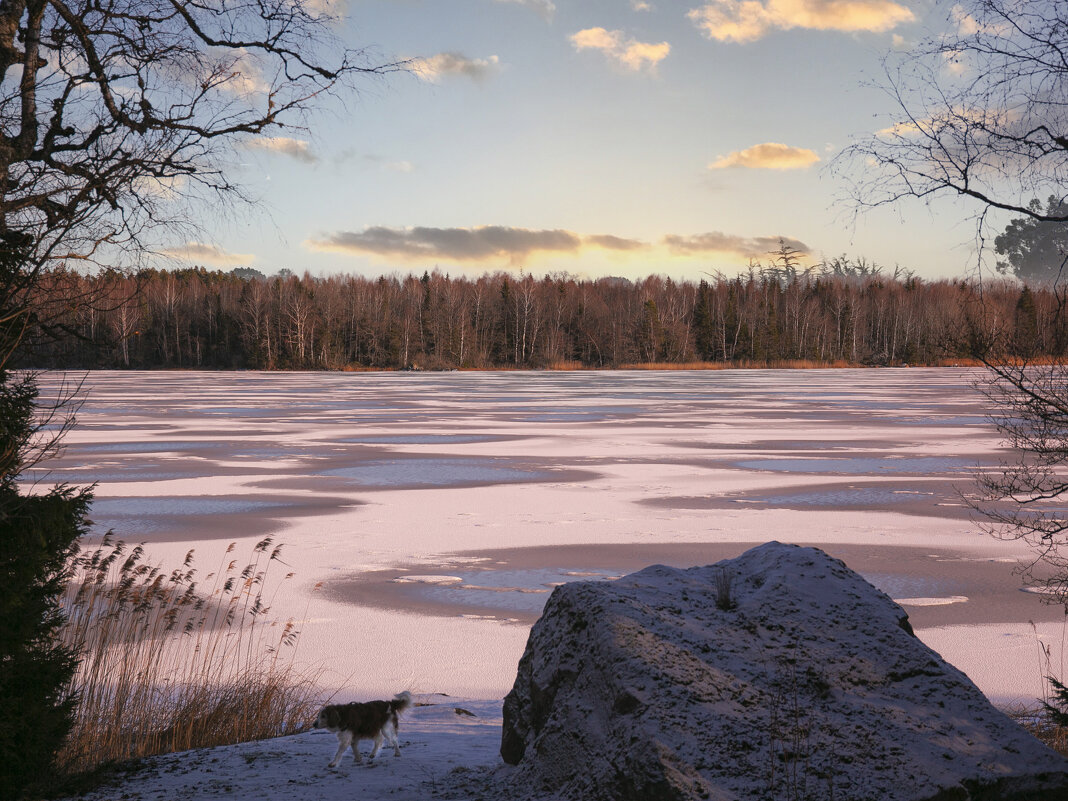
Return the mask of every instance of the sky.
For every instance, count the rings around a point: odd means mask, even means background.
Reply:
[[[340,35],[349,46],[367,48],[373,60],[413,59],[413,71],[368,79],[345,104],[328,105],[302,128],[279,131],[243,147],[231,174],[262,202],[236,217],[204,210],[202,237],[169,248],[185,263],[220,269],[248,266],[269,274],[284,268],[297,273],[375,275],[433,270],[469,276],[497,270],[538,275],[563,272],[580,277],[665,275],[684,280],[741,272],[751,260],[769,261],[781,238],[814,263],[845,254],[933,279],[966,275],[976,267],[974,208],[954,200],[908,203],[856,214],[843,179],[830,164],[848,143],[889,125],[894,107],[879,84],[886,60],[908,51],[909,44],[949,28],[952,4],[930,0],[393,0],[347,0]]]

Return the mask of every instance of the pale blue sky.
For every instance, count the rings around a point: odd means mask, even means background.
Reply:
[[[709,272],[737,273],[751,257],[763,258],[780,235],[809,250],[814,261],[844,253],[912,269],[925,278],[961,276],[974,267],[972,208],[950,201],[928,208],[918,203],[852,217],[848,206],[834,204],[846,189],[826,165],[851,139],[886,126],[893,110],[884,94],[864,84],[880,79],[886,54],[946,26],[951,4],[923,0],[648,0],[349,0],[343,36],[350,45],[373,46],[381,59],[423,58],[421,74],[398,74],[368,82],[359,96],[312,119],[307,130],[290,130],[252,150],[235,173],[267,207],[233,223],[208,225],[213,250],[199,247],[192,262],[211,267],[251,266],[264,271],[376,274],[434,269],[473,276],[487,270],[566,271],[579,276],[664,274],[693,280]]]

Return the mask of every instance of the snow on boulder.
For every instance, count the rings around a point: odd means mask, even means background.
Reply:
[[[633,801],[688,799],[836,799],[894,801],[989,799],[1068,800],[1068,761],[1047,748],[994,708],[967,677],[914,637],[905,611],[842,563],[819,550],[772,542],[715,565],[682,570],[656,565],[613,582],[576,582],[556,588],[529,637],[513,689],[505,700],[501,756],[515,768],[502,767],[495,778],[501,797]]]

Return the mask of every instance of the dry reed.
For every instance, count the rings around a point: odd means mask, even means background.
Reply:
[[[1040,712],[1030,711],[1009,711],[1010,716],[1015,720],[1034,737],[1053,750],[1068,757],[1068,728],[1055,724]]]
[[[236,545],[230,544],[219,570],[206,576],[201,590],[191,550],[180,568],[169,572],[146,563],[143,545],[128,549],[124,543],[106,539],[98,549],[78,556],[64,604],[68,619],[62,634],[63,643],[76,649],[82,661],[74,682],[79,701],[74,728],[58,761],[65,773],[85,772],[105,763],[194,748],[220,745],[293,733],[305,729],[317,709],[318,676],[296,671],[293,660],[298,633],[292,620],[280,625],[267,617],[271,605],[265,595],[271,566],[279,559],[280,548],[266,538],[255,546],[250,563],[241,568],[230,556]]]
[[[736,606],[736,601],[733,590],[734,584],[734,574],[723,568],[719,568],[716,572],[714,578],[716,597],[716,607],[723,611],[732,611]]]

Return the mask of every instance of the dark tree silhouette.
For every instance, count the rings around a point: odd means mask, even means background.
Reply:
[[[68,574],[68,564],[87,525],[85,517],[91,497],[90,491],[58,487],[44,493],[24,495],[19,492],[18,477],[37,459],[53,451],[70,419],[62,399],[49,407],[56,416],[41,413],[34,375],[12,372],[0,362],[0,796],[17,799],[29,784],[49,777],[53,758],[70,728],[76,696],[69,686],[78,656],[57,643],[55,635],[63,620],[58,601]],[[20,292],[0,292],[0,354],[7,356],[17,348],[26,324]],[[0,289],[18,287],[25,274],[23,256],[30,244],[26,235],[8,232],[0,235]]]
[[[1006,258],[997,262],[998,272],[1011,273],[1024,282],[1053,284],[1068,282],[1068,222],[1046,221],[1029,216],[1012,219],[1004,231],[994,239],[995,253]],[[1068,204],[1052,195],[1047,199],[1045,210],[1036,198],[1029,206],[1051,218],[1068,214]]]

